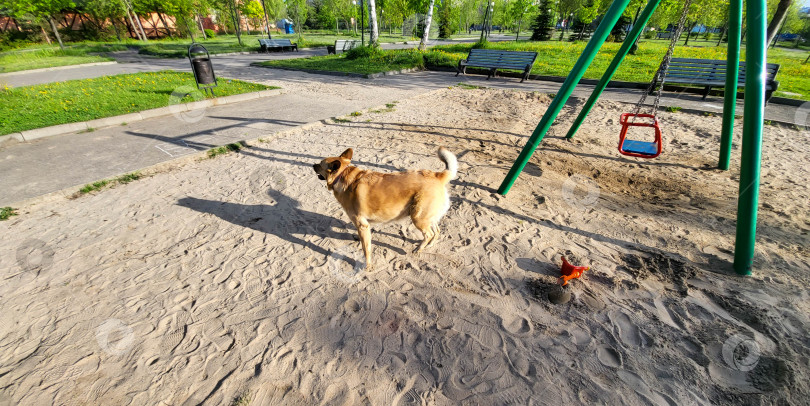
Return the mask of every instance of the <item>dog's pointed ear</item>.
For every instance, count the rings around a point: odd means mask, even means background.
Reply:
[[[348,159],[351,160],[353,153],[353,149],[351,148],[349,148],[343,152],[340,156],[342,158]]]
[[[338,170],[340,168],[341,164],[341,162],[337,160],[334,161],[329,164],[329,170],[333,172]]]

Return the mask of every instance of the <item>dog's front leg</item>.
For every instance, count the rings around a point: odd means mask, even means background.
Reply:
[[[371,239],[370,226],[367,220],[361,218],[356,221],[356,226],[358,230],[359,237],[361,242],[364,254],[366,263],[366,270],[372,270],[371,251]]]

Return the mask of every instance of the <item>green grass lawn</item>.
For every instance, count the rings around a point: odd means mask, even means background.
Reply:
[[[34,69],[73,65],[89,63],[109,61],[113,60],[112,58],[90,54],[90,52],[99,52],[121,50],[126,48],[121,45],[116,45],[110,46],[95,44],[80,44],[64,50],[58,48],[33,48],[9,51],[0,53],[0,73],[4,73]]]
[[[414,50],[399,51],[385,51],[383,56],[350,60],[343,55],[263,62],[262,66],[347,72],[367,74],[396,69],[419,67],[456,67],[459,60],[465,58],[473,44],[437,45],[422,53]],[[532,74],[566,77],[585,47],[585,42],[569,42],[551,41],[543,42],[523,41],[490,42],[486,48],[496,49],[538,51],[538,57],[532,70]],[[781,82],[777,96],[810,100],[810,64],[801,64],[806,57],[804,53],[772,48],[768,54],[768,62],[781,64],[777,79]],[[613,78],[613,80],[649,83],[666,51],[668,43],[661,41],[641,42],[636,55],[628,55]],[[584,75],[585,78],[599,79],[620,47],[620,43],[605,43]],[[674,57],[709,59],[726,59],[726,50],[724,46],[685,47],[681,46],[674,51]]]
[[[265,61],[257,64],[266,67],[288,68],[293,69],[326,71],[367,74],[410,68],[424,68],[423,53],[413,49],[397,50],[385,51],[376,56],[369,58],[360,58],[352,60],[347,59],[345,54],[324,56],[320,57]]]
[[[195,93],[180,100],[172,99],[173,92],[179,91],[183,94],[196,90],[196,85],[192,74],[168,71],[127,74],[22,87],[0,89],[0,135],[49,126],[90,120],[124,114],[181,103],[195,101],[194,96],[200,98],[203,93]],[[219,78],[219,85],[215,90],[217,97],[263,90],[273,88],[263,85],[228,79]]]

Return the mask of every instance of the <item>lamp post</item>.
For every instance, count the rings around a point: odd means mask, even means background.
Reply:
[[[494,6],[495,4],[493,0],[491,3],[490,1],[489,16],[489,23],[487,31],[487,39],[490,34],[492,29],[492,25],[494,10]]]
[[[361,9],[361,26],[360,24],[361,32],[361,45],[364,46],[364,34],[365,30],[364,15],[364,9],[363,0],[359,0],[359,4]]]

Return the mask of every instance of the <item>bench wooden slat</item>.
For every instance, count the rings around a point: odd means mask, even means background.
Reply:
[[[727,61],[723,60],[693,59],[691,58],[673,58],[668,69],[664,82],[701,86],[707,87],[703,97],[705,98],[712,87],[725,87],[725,83],[727,71]],[[767,91],[766,97],[766,101],[770,98],[772,94],[778,87],[778,82],[775,78],[781,65],[777,64],[767,63],[764,70],[766,75],[765,82],[765,87]],[[745,62],[740,60],[738,74],[738,82],[737,87],[745,87],[746,71]]]
[[[271,48],[281,48],[279,49],[292,48],[297,51],[297,44],[293,44],[290,39],[258,39],[263,51],[267,51]]]
[[[457,75],[461,73],[466,73],[466,68],[470,66],[490,69],[487,79],[494,75],[498,69],[521,70],[524,72],[521,82],[527,78],[536,59],[538,53],[529,51],[511,51],[480,49],[471,49],[467,58],[459,62]]]

